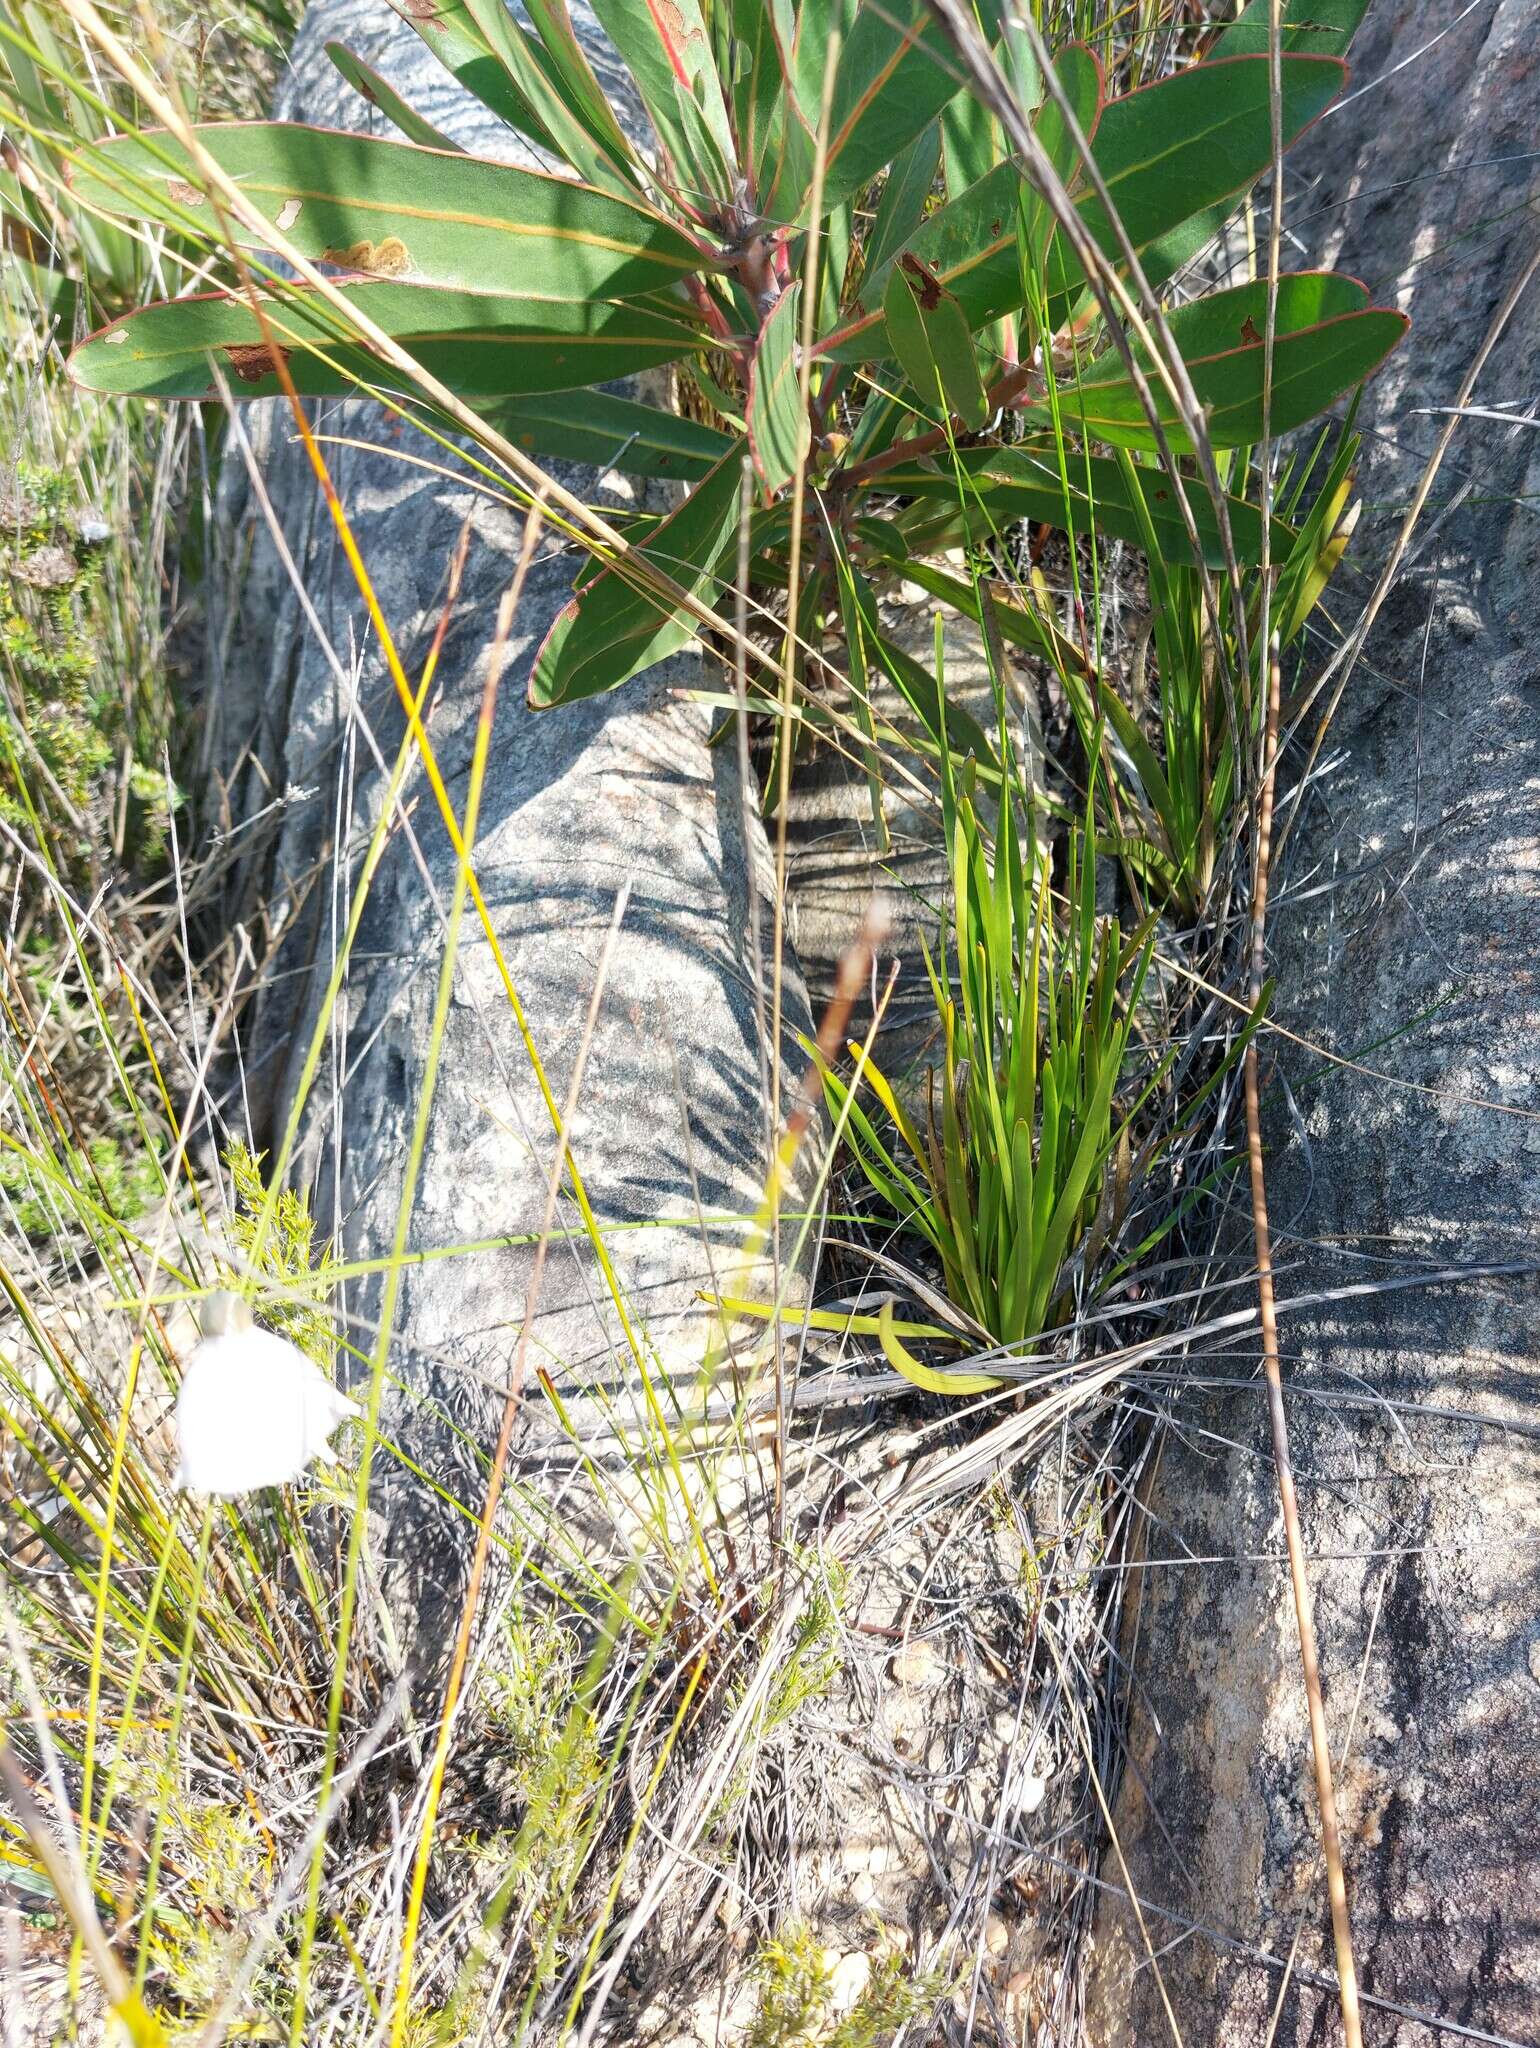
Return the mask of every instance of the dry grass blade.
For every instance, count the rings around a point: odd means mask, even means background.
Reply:
[[[1258,1048],[1254,1038],[1246,1050],[1244,1076],[1248,1158],[1259,1306],[1270,1425],[1286,1539],[1309,1722],[1346,2048],[1362,2048],[1359,1997],[1332,1765],[1282,1389],[1261,1122]],[[1272,448],[1271,407],[1284,206],[1282,68],[1283,0],[1270,0],[1268,30],[1269,100],[1272,147],[1272,186],[1269,209],[1262,435],[1260,450],[1262,547],[1261,568],[1261,643],[1267,664],[1267,697],[1257,779],[1249,993],[1260,1001],[1266,970],[1266,918],[1281,707],[1281,653],[1271,629]]]
[[[1246,1048],[1244,1071],[1247,1142],[1263,1363],[1268,1392],[1268,1407],[1307,1701],[1346,2047],[1359,2048],[1362,2040],[1357,1982],[1332,1765],[1282,1385],[1261,1122],[1259,1058],[1255,1038]],[[1276,776],[1281,680],[1277,649],[1270,649],[1265,759],[1259,792],[1252,926],[1251,984],[1258,998],[1264,980],[1267,895],[1271,853],[1273,795]]]

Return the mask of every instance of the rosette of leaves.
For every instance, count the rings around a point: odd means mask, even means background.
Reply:
[[[1265,0],[1212,40],[1202,60],[1112,95],[1094,54],[1072,44],[1042,68],[1039,45],[992,0],[977,12],[1060,186],[1058,213],[975,97],[927,0],[594,0],[655,130],[650,151],[629,141],[559,0],[531,0],[521,21],[499,0],[392,0],[456,78],[558,168],[530,170],[461,153],[353,54],[332,45],[336,64],[402,131],[398,141],[271,122],[200,126],[191,137],[128,133],[76,154],[76,192],[102,214],[231,236],[242,257],[231,286],[148,306],[90,336],[72,356],[75,377],[96,390],[185,401],[401,387],[377,340],[384,335],[518,445],[688,486],[671,515],[629,529],[629,554],[590,575],[539,651],[530,702],[545,706],[616,687],[696,634],[678,594],[709,605],[734,568],[745,460],[755,476],[751,558],[761,589],[786,583],[793,491],[815,493],[797,618],[804,641],[825,614],[849,635],[851,607],[871,625],[869,652],[934,731],[934,696],[882,639],[870,587],[905,563],[1024,519],[1114,536],[1200,567],[1260,553],[1260,517],[1242,493],[1223,505],[1190,490],[1196,549],[1174,492],[1161,484],[1136,505],[1118,449],[1189,463],[1193,424],[1160,377],[1135,378],[1139,344],[1114,333],[1061,216],[1067,206],[1113,272],[1133,253],[1157,293],[1206,245],[1273,158]],[[1316,271],[1280,279],[1265,407],[1266,285],[1252,282],[1170,306],[1166,321],[1214,450],[1249,448],[1319,415],[1378,366],[1406,325],[1351,278]],[[1366,0],[1288,0],[1280,65],[1282,140],[1291,144],[1343,90],[1346,48]],[[593,387],[668,364],[695,390],[686,417]],[[272,254],[329,268],[340,301],[265,266]]]

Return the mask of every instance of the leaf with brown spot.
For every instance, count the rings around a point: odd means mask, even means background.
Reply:
[[[223,350],[233,374],[243,382],[252,383],[260,382],[267,375],[276,373],[278,358],[286,364],[293,351],[274,344],[263,342],[254,344],[226,343]]]
[[[914,282],[916,294],[922,307],[929,312],[941,304],[942,288],[939,281],[931,270],[912,253],[907,252],[898,259],[902,268]]]
[[[323,253],[322,260],[341,268],[373,276],[388,277],[400,276],[411,268],[411,258],[405,245],[398,237],[385,237],[378,243],[362,240],[344,249],[327,248]]]
[[[453,151],[290,123],[236,123],[200,126],[194,137],[262,219],[231,222],[232,233],[244,248],[271,248],[280,231],[304,257],[343,261],[377,275],[398,275],[408,267],[427,284],[569,302],[629,298],[674,287],[713,261],[706,248],[647,203],[535,170]],[[159,220],[174,226],[180,216],[168,203],[162,155],[184,176],[194,171],[190,153],[175,137],[159,132],[111,137],[71,170],[72,186],[83,202],[120,217]]]

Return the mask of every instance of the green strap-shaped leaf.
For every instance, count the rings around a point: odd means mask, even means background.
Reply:
[[[883,1305],[878,1318],[878,1335],[885,1357],[894,1370],[922,1391],[957,1398],[971,1398],[1001,1390],[1010,1383],[988,1374],[964,1369],[937,1369],[926,1364],[904,1346],[896,1332],[893,1303],[889,1301]]]
[[[532,100],[518,88],[462,0],[387,0],[393,11],[417,33],[461,86],[519,133],[561,161],[563,154]]]
[[[631,147],[576,35],[565,0],[524,0],[525,8],[549,60],[553,81],[578,117],[618,163],[628,160]]]
[[[1092,52],[1076,44],[1062,52],[1054,64],[1055,73],[1080,130],[1095,154],[1095,138],[1100,122],[1104,99],[1102,69]],[[1041,287],[1040,270],[1058,224],[1045,195],[1024,179],[1019,215],[1019,254],[1024,277],[1031,285],[1024,285],[1023,298]],[[1035,135],[1062,182],[1072,191],[1086,171],[1079,148],[1055,98],[1047,96],[1034,121]]]
[[[869,284],[883,277],[886,267],[914,238],[924,222],[926,205],[934,186],[940,164],[941,138],[939,124],[932,123],[896,158],[887,176],[864,246],[865,278]],[[872,296],[880,304],[881,285]]]
[[[957,58],[928,0],[863,0],[837,61],[824,178],[824,203],[831,206],[853,195],[884,168],[940,113],[962,85]],[[979,10],[985,35],[993,37],[998,11],[996,0],[988,0]]]
[[[583,101],[574,98],[545,48],[522,28],[504,0],[447,0],[449,12],[467,17],[519,97],[529,105],[560,156],[585,180],[612,189],[630,189],[636,181],[631,173],[632,153],[612,116],[598,120]],[[431,42],[429,13],[445,18],[445,0],[402,0],[408,8],[424,8],[423,18],[413,21]]]
[[[802,285],[799,279],[783,294],[761,330],[754,353],[748,405],[748,436],[755,469],[768,491],[774,492],[790,482],[805,458],[809,444],[808,420],[801,401],[796,355]]]
[[[623,474],[693,481],[703,477],[733,445],[729,436],[699,422],[601,390],[588,390],[578,406],[567,395],[516,399],[492,410],[493,425],[519,446],[536,455],[553,455]]]
[[[1034,239],[1045,249],[1053,222],[1044,202],[1029,186],[1013,158],[998,165],[966,191],[923,221],[907,239],[902,252],[916,257],[961,304],[970,329],[976,331],[1024,304],[1020,221],[1029,215]],[[901,251],[878,249],[868,251],[868,267],[860,298],[864,309],[824,342],[823,351],[842,361],[872,360],[892,353],[881,310],[893,262]],[[1100,70],[1091,54],[1075,45],[1063,53],[1056,66],[1088,138],[1096,133],[1101,102]],[[1056,106],[1046,100],[1036,116],[1037,132],[1068,183],[1073,181],[1078,165]]]
[[[1267,426],[1278,436],[1316,417],[1375,370],[1406,332],[1410,321],[1396,310],[1363,306],[1368,293],[1356,281],[1325,272],[1281,279]],[[1265,280],[1198,301],[1170,317],[1173,337],[1185,363],[1214,448],[1245,446],[1258,441],[1263,431]],[[1060,389],[1061,410],[1092,436],[1122,447],[1151,449],[1157,445],[1144,409],[1120,358],[1109,354],[1076,384]],[[1152,384],[1156,407],[1172,449],[1182,453],[1194,452],[1163,385]]]
[[[953,752],[960,758],[971,751],[981,766],[998,771],[996,749],[982,727],[960,703],[946,704],[937,677],[883,634],[876,600],[868,580],[851,568],[845,590],[847,631],[858,621],[866,652],[873,657],[914,713],[937,750]]]
[[[697,0],[594,0],[594,11],[629,70],[661,140],[682,180],[696,188],[689,196],[704,212],[723,205],[733,197],[734,142],[705,20]]]
[[[783,94],[783,74],[771,10],[762,0],[732,0],[731,26],[738,46],[738,62],[732,74],[733,127],[744,165],[757,168],[774,125]]]
[[[779,223],[797,218],[809,189],[813,170],[826,34],[835,25],[833,9],[805,6],[794,11],[789,0],[758,0],[762,13],[762,32],[754,46],[761,51],[762,78],[752,131],[740,131],[748,163],[752,168],[757,207],[763,218]]]
[[[443,383],[466,396],[499,396],[576,389],[667,364],[703,346],[699,331],[652,305],[599,301],[577,304],[464,293],[432,287],[372,280],[342,285],[344,296]],[[214,358],[238,398],[261,398],[282,393],[256,306],[230,295],[211,294],[148,305],[86,338],[69,358],[72,377],[85,388],[118,395],[205,401],[219,396],[209,365]],[[397,389],[407,380],[360,343],[337,339],[337,317],[319,293],[295,287],[259,307],[301,395],[345,394],[362,381]]]
[[[1212,238],[1234,201],[1268,167],[1272,154],[1268,59],[1243,56],[1198,65],[1110,102],[1103,109],[1093,153],[1123,225],[1151,285],[1158,286]],[[1283,141],[1287,148],[1340,91],[1347,72],[1340,62],[1320,56],[1290,55],[1282,59]],[[1117,259],[1117,244],[1100,199],[1091,192],[1080,200],[1078,209],[1094,240],[1109,257]],[[1085,282],[1079,266],[1059,236],[1051,286],[1056,299],[1077,297]]]
[[[460,146],[430,123],[399,95],[384,77],[337,40],[326,42],[326,52],[345,81],[368,102],[384,114],[409,141],[425,147],[458,153]]]
[[[550,629],[532,668],[527,699],[534,709],[609,691],[689,644],[699,631],[694,621],[638,587],[614,568],[606,569],[563,609]],[[743,443],[736,442],[676,511],[654,529],[638,552],[677,584],[708,603],[717,596],[719,567],[735,534],[741,495]]]
[[[990,413],[974,340],[961,304],[913,256],[903,257],[892,269],[882,303],[888,338],[908,379],[923,400],[957,416],[969,431],[978,432]]]
[[[566,300],[636,296],[668,288],[700,267],[704,253],[687,235],[645,205],[568,179],[459,153],[424,149],[404,142],[288,123],[215,124],[195,130],[200,143],[285,239],[306,256],[364,272],[474,291]],[[81,199],[115,213],[176,223],[190,211],[214,225],[216,217],[187,151],[168,134],[116,136],[96,148],[73,176]],[[264,246],[263,236],[233,223],[238,239],[247,246]]]
[[[959,450],[956,460],[964,481],[961,493],[950,460],[943,469],[917,465],[895,469],[883,478],[884,487],[914,498],[963,504],[956,521],[961,537],[983,539],[990,531],[1024,519],[1087,535],[1099,532],[1143,546],[1146,536],[1122,473],[1112,457],[1070,455],[1062,478],[1051,450],[1018,448]],[[1180,512],[1164,474],[1150,474],[1143,492],[1164,558],[1190,562],[1192,554]],[[1200,484],[1192,480],[1187,495],[1207,566],[1223,567],[1225,559],[1212,502]],[[1260,519],[1255,507],[1232,495],[1225,501],[1237,550],[1243,559],[1256,559],[1260,548]],[[1291,528],[1274,520],[1274,558],[1283,559],[1294,537]],[[919,576],[918,568],[905,567],[905,574]]]

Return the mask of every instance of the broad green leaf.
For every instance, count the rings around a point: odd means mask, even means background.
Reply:
[[[1318,272],[1280,281],[1280,318],[1274,344],[1268,426],[1278,436],[1316,417],[1375,370],[1405,333],[1410,322],[1398,311],[1361,305],[1367,294],[1353,280]],[[1174,341],[1182,354],[1214,448],[1250,446],[1263,432],[1265,280],[1199,301],[1169,317]],[[1094,437],[1123,447],[1154,448],[1155,439],[1140,400],[1119,357],[1109,353],[1076,384],[1060,390],[1061,409]],[[1169,442],[1175,453],[1194,452],[1164,386],[1155,383],[1151,390]]]
[[[1267,317],[1268,286],[1264,278],[1214,292],[1167,313],[1169,332],[1184,360],[1204,358],[1241,345],[1258,345]],[[1276,333],[1295,332],[1370,306],[1370,293],[1360,281],[1340,272],[1312,271],[1283,274],[1277,282]],[[1105,357],[1082,375],[1082,382],[1094,383],[1107,374],[1119,374],[1112,359]]]
[[[1123,225],[1151,285],[1158,286],[1212,238],[1234,200],[1265,170],[1272,157],[1268,59],[1243,55],[1197,65],[1107,103],[1102,112],[1093,153]],[[1282,60],[1283,141],[1287,148],[1341,90],[1347,72],[1341,62],[1325,57],[1287,55]],[[1098,195],[1087,193],[1078,209],[1095,242],[1116,261],[1117,243]],[[1084,282],[1078,263],[1058,237],[1053,293],[1077,296]]]
[[[534,454],[553,455],[626,474],[694,481],[704,476],[733,445],[730,437],[702,423],[601,390],[588,390],[578,406],[566,395],[515,399],[490,411],[493,424],[516,444]]]
[[[780,53],[787,98],[797,111],[801,123],[809,135],[817,131],[831,38],[837,33],[843,40],[849,38],[858,0],[822,0],[822,4],[799,4],[799,0],[764,0]]]
[[[978,432],[990,413],[973,338],[961,305],[915,257],[906,255],[892,268],[882,303],[888,336],[907,377],[922,398],[957,416],[969,431]]]
[[[1281,47],[1284,52],[1344,57],[1366,11],[1369,0],[1284,0]],[[1222,30],[1216,41],[1216,55],[1227,57],[1268,52],[1272,0],[1252,0],[1235,21]]]
[[[460,146],[436,128],[399,95],[384,77],[337,40],[326,42],[326,52],[343,78],[369,103],[381,111],[409,141],[425,147],[452,152],[459,152]]]
[[[959,194],[971,187],[1008,154],[997,120],[972,92],[959,92],[949,102],[940,116],[948,194]]]
[[[1018,221],[1027,208],[1043,208],[1043,246],[1053,219],[1010,158],[924,221],[909,238],[903,252],[916,257],[961,304],[970,329],[976,331],[1005,314],[1018,310],[1025,301]],[[881,310],[894,258],[873,253],[859,298],[862,309],[823,345],[824,351],[840,361],[871,360],[893,353]],[[1057,67],[1088,137],[1095,133],[1100,105],[1100,71],[1090,54],[1075,46],[1064,52]],[[1076,167],[1056,106],[1046,101],[1037,115],[1037,129],[1066,180],[1072,183]]]
[[[825,204],[833,205],[855,193],[882,170],[935,118],[958,91],[961,81],[956,56],[928,0],[863,0],[837,61],[824,180]],[[991,0],[979,9],[986,35],[993,36],[997,6]]]
[[[939,167],[941,143],[939,125],[932,123],[896,158],[887,175],[864,246],[865,278],[869,283],[881,277],[890,261],[905,247],[909,245],[924,221],[926,204],[933,189]],[[875,301],[880,304],[881,288],[875,292]]]
[[[369,279],[342,285],[343,295],[414,356],[425,369],[461,394],[496,396],[576,389],[675,361],[703,345],[699,331],[647,304],[598,301],[575,304],[463,292]],[[86,338],[69,358],[72,377],[85,388],[120,395],[206,400],[219,396],[208,359],[216,357],[236,397],[257,398],[281,394],[257,308],[231,295],[211,294],[148,305]],[[361,380],[394,388],[405,380],[361,343],[337,339],[336,316],[317,292],[294,287],[282,297],[270,296],[260,307],[297,389],[304,395],[346,394]]]
[[[793,480],[810,446],[808,420],[801,402],[796,356],[802,287],[799,279],[785,291],[759,333],[752,365],[748,406],[748,439],[756,471],[767,490],[774,492]]]
[[[694,621],[641,590],[612,567],[605,570],[562,610],[552,626],[532,668],[528,696],[532,709],[587,697],[612,689],[690,643],[698,631]],[[712,602],[718,587],[718,567],[734,536],[740,506],[743,445],[734,445],[671,515],[654,528],[638,553],[693,595]]]
[[[1062,478],[1051,450],[1035,451],[1021,446],[1001,449],[963,449],[957,455],[967,516],[958,510],[957,521],[962,537],[980,538],[1014,521],[1028,520],[1087,535],[1099,532],[1143,546],[1144,532],[1118,464],[1110,457],[1070,455]],[[1191,547],[1167,478],[1152,473],[1143,491],[1164,557],[1191,562]],[[882,479],[884,488],[918,499],[938,499],[955,507],[959,496],[958,478],[948,463],[944,468],[916,465],[893,469]],[[1207,566],[1220,568],[1225,559],[1212,502],[1197,480],[1190,481],[1187,494]],[[1230,496],[1227,509],[1237,551],[1243,559],[1256,559],[1260,550],[1260,518],[1254,506]],[[1293,539],[1291,528],[1274,520],[1274,558],[1281,559]]]
[[[286,123],[229,123],[197,129],[200,143],[285,239],[304,255],[348,269],[470,291],[566,300],[638,296],[672,286],[701,266],[703,252],[688,237],[645,205],[560,177],[458,153],[428,150],[403,142]],[[216,222],[189,155],[172,137],[160,133],[116,136],[98,148],[73,181],[82,199],[107,210],[174,223],[189,210]],[[231,224],[245,246],[264,246],[263,236]]]
[[[631,74],[661,140],[682,180],[696,188],[687,195],[704,212],[714,211],[731,201],[735,158],[731,128],[705,22],[698,0],[594,0],[594,10]]]
[[[1024,182],[1015,163],[1008,160],[969,191],[928,217],[893,260],[872,268],[861,289],[862,310],[822,344],[822,351],[841,361],[874,360],[897,352],[885,325],[885,298],[899,262],[906,256],[916,262],[960,305],[969,328],[974,331],[1021,304],[1022,290],[1016,251],[1016,212]]]

